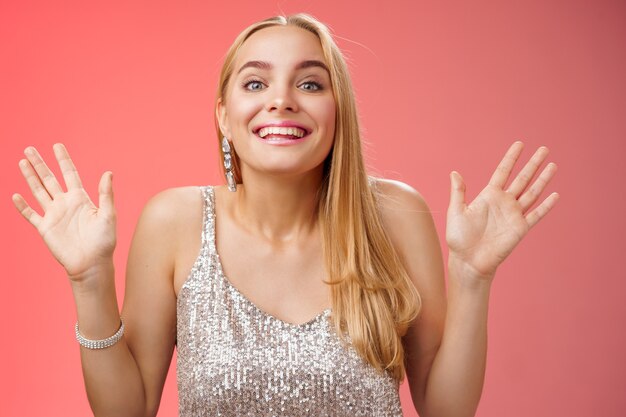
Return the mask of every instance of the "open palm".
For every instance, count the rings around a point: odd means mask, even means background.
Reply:
[[[65,147],[61,144],[55,144],[54,151],[68,190],[64,191],[35,148],[30,147],[25,150],[26,158],[20,161],[20,168],[34,196],[44,211],[43,217],[31,208],[20,194],[13,194],[13,202],[22,215],[36,228],[53,255],[65,268],[70,278],[78,276],[90,268],[109,260],[112,256],[116,241],[115,218],[110,171],[103,174],[99,184],[100,208],[95,206],[84,189],[77,171]]]
[[[540,147],[506,190],[504,187],[521,152],[524,144],[516,141],[509,149],[495,171],[488,184],[469,205],[465,203],[465,185],[460,175],[456,172],[452,172],[452,184],[450,204],[447,217],[446,239],[450,251],[450,255],[463,262],[481,277],[492,277],[498,267],[524,237],[532,227],[552,209],[558,200],[558,193],[552,193],[534,209],[530,210],[556,171],[556,165],[552,163],[548,164],[531,186],[528,186],[548,153],[548,148]]]

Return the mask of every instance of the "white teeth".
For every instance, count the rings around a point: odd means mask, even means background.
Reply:
[[[280,127],[273,126],[267,127],[262,128],[258,131],[258,135],[263,138],[268,135],[272,134],[289,135],[299,137],[299,138],[304,136],[306,132],[302,129],[295,127]]]

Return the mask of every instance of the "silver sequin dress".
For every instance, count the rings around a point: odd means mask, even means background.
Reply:
[[[388,375],[380,373],[362,359],[353,348],[342,344],[329,319],[332,310],[326,310],[306,323],[299,325],[287,323],[262,311],[235,288],[223,273],[215,244],[215,227],[214,194],[211,186],[202,186],[204,213],[201,250],[186,281],[181,288],[177,302],[177,379],[179,395],[179,413],[180,417],[213,416],[235,417],[246,416],[318,416],[373,417],[402,416],[397,383]]]

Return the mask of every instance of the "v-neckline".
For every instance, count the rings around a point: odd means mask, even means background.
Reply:
[[[216,203],[214,187],[210,186],[208,189],[209,193],[211,213],[209,213],[211,217],[211,221],[209,225],[211,229],[209,235],[212,240],[209,245],[213,250],[211,255],[215,256],[215,261],[218,274],[224,283],[238,296],[247,304],[261,315],[269,319],[277,322],[286,327],[297,328],[303,328],[311,325],[323,318],[328,316],[332,312],[332,308],[327,308],[320,312],[312,318],[301,324],[292,323],[281,319],[267,312],[254,303],[235,286],[224,273],[220,255],[217,248],[216,227]]]

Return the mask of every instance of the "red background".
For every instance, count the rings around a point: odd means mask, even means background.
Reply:
[[[19,191],[35,204],[16,166],[26,145],[35,145],[58,173],[50,145],[60,140],[68,146],[88,190],[97,202],[97,183],[102,171],[113,170],[119,223],[119,241],[115,256],[119,299],[123,299],[124,270],[130,239],[141,208],[150,196],[167,187],[221,182],[212,116],[214,92],[223,55],[237,34],[251,22],[279,13],[309,12],[333,27],[349,60],[365,136],[368,165],[377,173],[410,183],[424,195],[432,210],[442,241],[449,193],[449,171],[458,170],[466,179],[470,199],[483,187],[504,152],[515,139],[526,141],[525,161],[539,145],[547,145],[559,170],[549,189],[562,195],[555,209],[532,232],[500,269],[493,288],[489,324],[490,336],[486,382],[478,416],[619,416],[626,412],[624,269],[617,261],[624,256],[626,97],[626,4],[621,1],[428,2],[424,1],[228,1],[216,6],[207,1],[98,2],[0,1],[0,176],[1,250],[3,267],[0,296],[1,416],[89,416],[77,345],[73,335],[75,316],[72,294],[61,267],[52,258],[35,230],[12,207],[11,194]],[[175,416],[178,410],[174,369],[172,365],[159,416]],[[415,415],[405,386],[401,391],[407,417]]]

